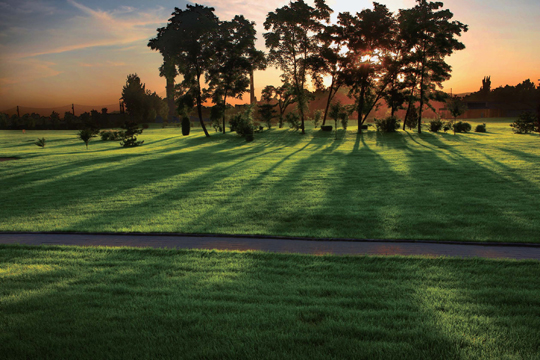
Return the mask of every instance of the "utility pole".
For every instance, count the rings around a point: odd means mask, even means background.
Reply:
[[[73,116],[75,116],[74,105],[72,102],[72,112]]]

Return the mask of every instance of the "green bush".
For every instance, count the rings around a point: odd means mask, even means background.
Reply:
[[[346,130],[348,125],[348,114],[346,113],[341,113],[340,116],[341,124],[343,129]]]
[[[192,126],[192,124],[189,118],[190,117],[184,116],[182,119],[181,125],[182,127],[182,132],[183,136],[186,136],[190,134],[190,130]]]
[[[434,120],[430,121],[429,126],[429,130],[432,132],[436,132],[440,131],[443,127],[443,122],[439,119]]]
[[[475,129],[475,132],[484,133],[486,132],[486,124],[484,123],[481,125],[477,125]]]
[[[121,140],[124,136],[124,135],[123,131],[115,130],[105,130],[100,132],[101,140],[104,141],[116,141]]]
[[[288,124],[289,124],[290,128],[292,128],[296,131],[298,131],[300,129],[301,125],[300,121],[300,117],[297,113],[293,112],[291,112],[287,114],[285,119]]]
[[[253,136],[255,129],[252,116],[253,111],[253,107],[249,107],[243,112],[235,115],[230,118],[229,122],[229,126],[231,131],[235,131],[238,135],[245,137],[248,142],[253,140]]]
[[[513,132],[517,134],[526,134],[531,133],[535,131],[535,124],[537,121],[536,115],[530,112],[524,112],[510,125],[513,129]]]
[[[35,141],[35,145],[36,145],[40,147],[44,148],[46,144],[46,139],[44,138],[38,138],[36,142]]]
[[[447,131],[452,129],[452,122],[449,121],[444,123],[443,128],[444,132],[448,132]]]
[[[418,124],[418,113],[416,107],[412,104],[405,120],[405,125],[411,130],[416,128]]]
[[[123,147],[133,147],[142,145],[145,141],[137,141],[136,135],[142,134],[143,130],[136,122],[132,121],[126,121],[122,128],[126,130],[123,133],[123,138],[120,144]]]
[[[84,128],[86,129],[82,129],[77,133],[77,137],[85,143],[86,147],[87,150],[90,139],[97,136],[93,130],[89,128]]]
[[[465,133],[471,131],[472,128],[470,124],[466,122],[463,122],[459,121],[453,125],[453,128],[456,133]]]
[[[376,131],[389,133],[390,132],[395,132],[399,127],[400,121],[394,116],[389,116],[389,117],[382,119],[374,119],[377,130]]]

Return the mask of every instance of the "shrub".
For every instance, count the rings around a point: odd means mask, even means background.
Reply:
[[[411,130],[416,128],[418,124],[418,115],[416,107],[412,104],[405,120],[405,126],[406,126]]]
[[[314,114],[314,127],[317,128],[322,120],[323,114],[324,113],[320,110],[316,110]]]
[[[298,114],[294,112],[291,112],[287,114],[285,119],[288,124],[289,124],[290,128],[292,128],[296,131],[298,131],[300,128],[301,127],[300,118]]]
[[[475,129],[475,132],[484,133],[486,132],[486,124],[484,123],[481,125],[477,125]]]
[[[344,112],[340,114],[340,118],[342,127],[345,131],[347,129],[348,121],[348,114]]]
[[[445,123],[444,124],[443,128],[444,132],[448,132],[447,131],[452,129],[452,122],[449,121]]]
[[[400,121],[394,116],[391,116],[384,119],[374,119],[376,125],[377,131],[384,132],[394,132],[398,129],[400,125],[399,126]]]
[[[104,141],[117,141],[122,139],[124,135],[125,134],[121,131],[117,130],[109,130],[107,131],[105,130],[100,132],[101,140]]]
[[[439,119],[434,120],[430,121],[429,126],[429,130],[432,132],[436,132],[440,131],[443,127],[443,122]]]
[[[253,107],[249,107],[243,112],[235,115],[230,118],[229,122],[229,126],[231,130],[236,132],[240,136],[246,137],[246,141],[253,141],[253,136],[255,128],[253,124],[253,117],[252,119]]]
[[[40,147],[44,148],[46,143],[46,139],[44,138],[38,138],[36,142],[35,141],[35,145],[36,145]]]
[[[149,124],[145,123],[143,125],[142,123],[142,128],[145,129],[149,129]],[[152,109],[152,110],[156,111],[153,109]]]
[[[212,125],[216,132],[222,132],[223,129],[222,128],[220,119],[215,119],[212,121]]]
[[[462,122],[460,121],[456,123],[453,126],[454,131],[458,133],[465,133],[471,131],[472,128],[470,124],[466,122]]]
[[[92,129],[86,128],[81,130],[77,133],[78,138],[84,142],[86,146],[86,149],[88,149],[88,145],[91,138],[97,136]]]
[[[137,123],[133,121],[126,121],[122,128],[125,129],[123,138],[120,144],[123,147],[133,147],[141,145],[145,142],[143,141],[137,141],[136,135],[142,134],[143,129],[139,127]]]
[[[517,134],[527,134],[535,131],[535,123],[537,120],[535,114],[528,112],[524,112],[510,125],[513,129],[513,132]]]
[[[182,132],[183,136],[186,136],[190,134],[190,129],[192,125],[190,120],[189,117],[185,116],[182,119],[181,125],[182,127]]]
[[[362,124],[361,127],[362,130],[367,130],[370,125],[368,124]]]
[[[325,126],[321,126],[321,130],[323,131],[330,132],[332,131],[332,126],[330,125],[323,125]]]

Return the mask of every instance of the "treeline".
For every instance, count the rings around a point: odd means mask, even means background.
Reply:
[[[170,118],[176,109],[179,115],[185,117],[196,109],[203,129],[209,137],[202,118],[202,104],[209,99],[214,103],[213,118],[222,118],[222,130],[225,131],[225,113],[228,98],[242,98],[253,79],[253,71],[265,69],[269,64],[282,70],[282,86],[268,87],[263,91],[263,99],[267,102],[266,116],[273,114],[271,107],[276,107],[275,116],[283,123],[283,108],[294,103],[299,121],[299,128],[304,134],[304,123],[310,99],[309,82],[313,83],[317,89],[328,91],[328,96],[323,117],[325,123],[335,94],[341,89],[346,89],[354,104],[349,110],[358,114],[359,133],[369,115],[380,101],[386,101],[393,117],[399,109],[407,109],[406,118],[412,115],[421,133],[422,111],[433,100],[444,100],[444,94],[438,90],[443,82],[450,78],[451,68],[445,61],[446,57],[466,47],[457,39],[468,27],[453,18],[453,14],[440,3],[418,0],[415,7],[391,13],[385,5],[374,3],[372,8],[353,14],[348,12],[338,13],[338,24],[330,24],[330,16],[333,11],[323,0],[316,0],[314,6],[298,0],[268,13],[264,25],[266,31],[263,35],[268,53],[255,49],[256,33],[254,23],[237,14],[231,21],[222,21],[214,14],[214,8],[197,5],[187,5],[185,11],[176,7],[166,27],[160,28],[156,37],[147,46],[162,53],[163,62],[159,74],[167,79],[167,98]],[[183,78],[179,85],[174,83],[177,74]],[[331,86],[325,86],[323,78],[331,79]],[[419,102],[418,109],[413,108]]]
[[[467,101],[484,101],[505,104],[516,104],[523,105],[534,108],[538,104],[540,97],[540,85],[538,88],[529,78],[515,86],[507,85],[503,87],[502,86],[491,90],[490,88],[482,88],[477,92],[468,95],[463,98]]]
[[[96,110],[84,113],[79,116],[75,116],[72,112],[65,112],[63,118],[60,117],[60,114],[54,111],[48,116],[42,116],[36,113],[29,114],[25,114],[19,117],[15,114],[10,117],[6,114],[0,112],[0,129],[5,130],[78,130],[87,128],[92,129],[110,128],[119,127],[126,121],[127,115],[119,113],[108,113],[108,108],[103,108],[100,112]]]

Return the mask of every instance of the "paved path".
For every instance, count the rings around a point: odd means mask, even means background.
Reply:
[[[329,241],[286,239],[258,238],[245,238],[202,236],[122,235],[64,234],[5,234],[0,234],[0,244],[54,245],[105,246],[119,246],[169,248],[186,248],[232,250],[258,250],[271,252],[290,253],[352,255],[418,255],[496,258],[529,259],[540,260],[540,246],[493,246],[462,244],[449,244],[418,242],[366,241]]]

